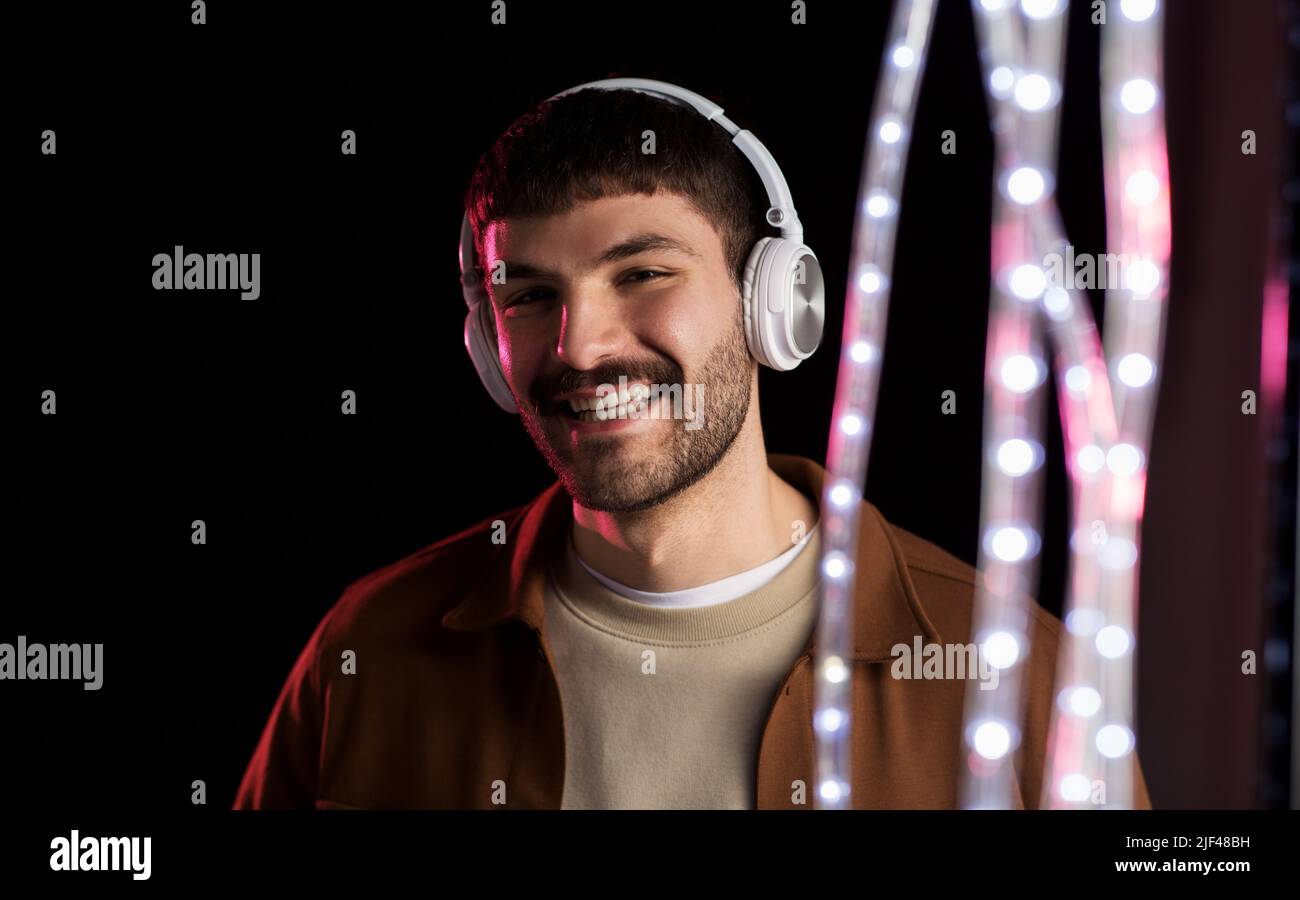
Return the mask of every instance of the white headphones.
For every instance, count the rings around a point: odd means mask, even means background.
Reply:
[[[761,177],[770,202],[765,221],[780,229],[780,237],[762,237],[751,250],[744,270],[742,292],[744,326],[749,351],[758,362],[778,371],[792,370],[819,347],[824,325],[824,280],[814,252],[802,240],[802,227],[794,208],[786,180],[768,150],[747,130],[742,130],[723,115],[723,108],[696,93],[666,82],[633,78],[616,78],[585,83],[552,96],[551,100],[587,88],[635,90],[689,106],[724,128]],[[468,210],[462,221],[460,253],[462,291],[469,309],[465,325],[465,345],[481,380],[496,403],[510,414],[518,411],[500,364],[494,312],[478,268]]]

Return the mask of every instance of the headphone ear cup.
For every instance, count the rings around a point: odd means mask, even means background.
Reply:
[[[494,320],[490,321],[492,314],[490,303],[479,302],[472,307],[466,316],[464,337],[466,349],[481,381],[495,402],[506,412],[515,414],[518,410],[501,366]]]
[[[787,371],[796,367],[819,347],[824,327],[825,309],[824,282],[818,260],[807,245],[781,238],[767,237],[756,243],[746,264],[743,285],[744,316],[746,335],[751,353],[760,363],[778,371]]]
[[[762,311],[758,296],[761,292],[758,288],[758,272],[765,248],[772,242],[773,238],[764,236],[753,247],[747,259],[742,278],[742,307],[743,323],[746,340],[751,356],[761,364],[767,366],[771,365],[763,348],[759,327]]]

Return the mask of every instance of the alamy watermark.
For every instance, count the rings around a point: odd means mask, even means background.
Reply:
[[[924,644],[921,635],[915,635],[912,645],[897,643],[890,649],[895,661],[891,665],[891,677],[900,680],[924,680],[979,679],[979,690],[996,690],[999,680],[999,669],[991,664],[986,655],[980,652],[979,646],[973,643],[936,643]]]
[[[197,253],[185,253],[182,245],[176,245],[172,254],[158,252],[151,261],[155,269],[151,283],[156,290],[219,290],[236,289],[241,291],[240,299],[255,300],[260,296],[260,253],[201,254]]]
[[[1128,289],[1139,295],[1150,294],[1158,284],[1159,270],[1148,256],[1125,253],[1076,253],[1073,245],[1066,244],[1064,254],[1054,252],[1043,256],[1041,276],[1029,271],[1033,267],[1023,267],[1013,272],[1011,290],[1018,295],[1030,299],[1039,295],[1048,287],[1064,288],[1077,291],[1088,289]]]
[[[84,690],[98,690],[102,685],[103,671],[102,666],[103,644],[28,644],[24,635],[19,635],[16,644],[0,643],[0,680],[84,680]]]
[[[151,873],[151,837],[80,837],[78,831],[73,829],[69,837],[56,837],[49,843],[53,852],[50,859],[50,868],[54,871],[131,871],[133,880],[149,880]]]

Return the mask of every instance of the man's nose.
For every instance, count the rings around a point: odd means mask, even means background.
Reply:
[[[556,356],[569,367],[581,371],[591,369],[602,359],[619,353],[625,346],[627,335],[616,298],[603,297],[597,290],[571,294],[563,304],[560,331],[556,347]]]

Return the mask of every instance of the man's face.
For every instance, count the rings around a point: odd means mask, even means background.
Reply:
[[[722,459],[746,420],[756,368],[746,346],[739,298],[718,233],[682,196],[661,191],[654,195],[625,195],[581,203],[568,213],[542,217],[510,218],[490,223],[485,235],[485,272],[504,262],[504,283],[491,284],[502,365],[526,428],[567,491],[581,506],[600,511],[627,512],[654,507],[698,481]],[[621,410],[615,402],[606,413],[574,412],[570,400],[590,406],[602,384],[617,387],[625,375],[631,394]],[[641,386],[666,385],[680,389],[680,416],[693,411],[697,421],[675,418],[672,399],[640,408]]]

